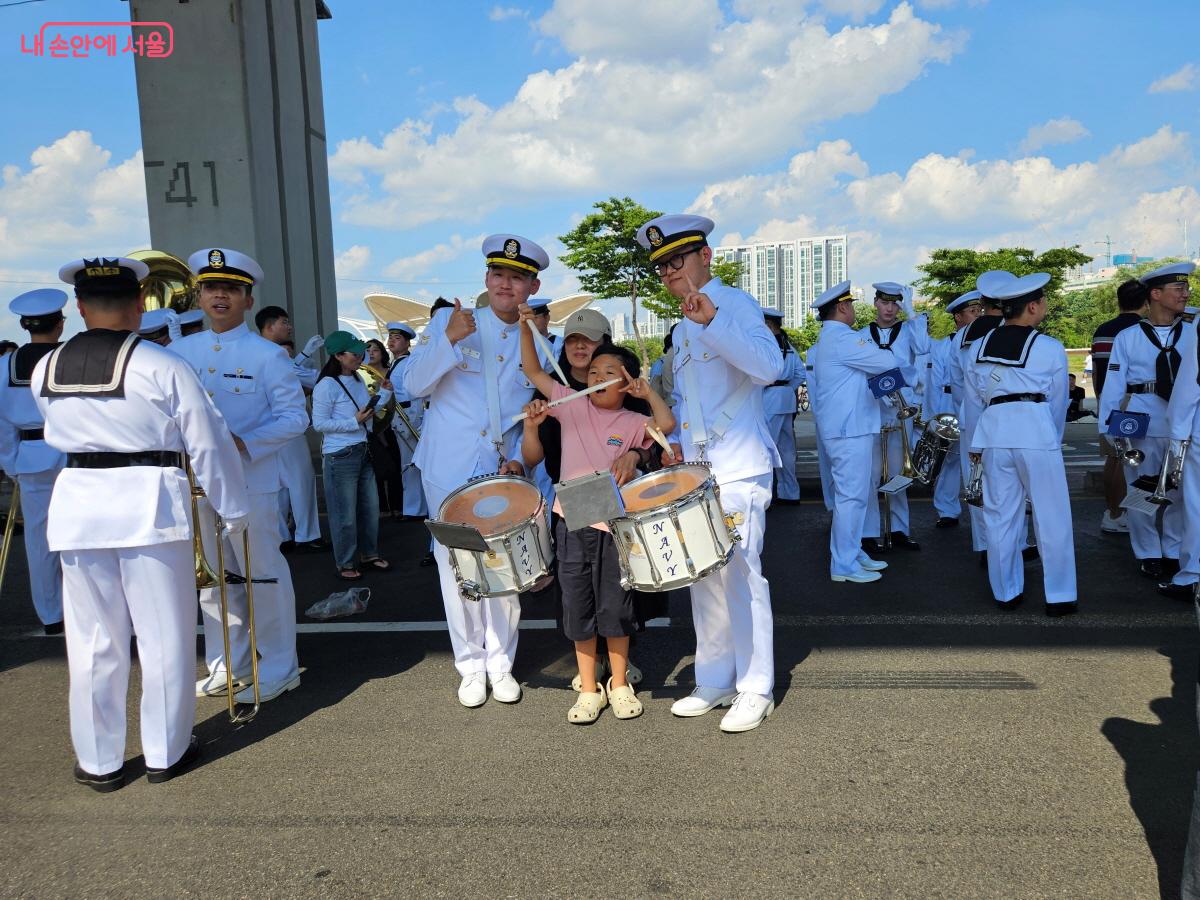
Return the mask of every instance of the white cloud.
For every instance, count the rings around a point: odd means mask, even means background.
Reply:
[[[490,21],[502,21],[514,18],[525,18],[528,14],[526,10],[518,7],[502,7],[497,5],[492,8],[489,14]]]
[[[1177,71],[1155,81],[1148,88],[1148,93],[1157,93],[1187,91],[1195,89],[1200,83],[1200,70],[1195,63],[1186,63]]]
[[[1047,146],[1068,143],[1090,136],[1090,131],[1079,121],[1069,117],[1059,117],[1030,128],[1018,148],[1020,153],[1031,153]]]
[[[869,110],[882,96],[900,91],[934,62],[946,62],[956,51],[959,41],[915,15],[908,3],[900,3],[883,23],[830,32],[819,22],[798,17],[744,21],[725,18],[715,0],[584,3],[580,0],[558,0],[537,26],[580,57],[562,68],[531,73],[511,101],[493,108],[472,97],[455,100],[456,125],[438,132],[430,119],[407,119],[378,141],[365,137],[340,143],[331,159],[331,174],[353,188],[343,206],[342,219],[353,224],[405,229],[437,220],[477,220],[514,196],[532,199],[578,193],[682,185],[746,170],[793,148],[814,124]]]
[[[480,252],[484,234],[464,238],[456,233],[448,240],[413,255],[396,259],[385,268],[384,273],[387,278],[399,280],[412,279],[427,273],[437,265],[457,259],[467,251]]]
[[[886,0],[821,0],[821,6],[832,15],[843,16],[859,23],[869,16],[875,14],[883,5]]]
[[[1108,233],[1124,247],[1150,256],[1181,253],[1181,222],[1200,223],[1200,195],[1194,187],[1198,174],[1189,136],[1167,126],[1129,145],[1116,147],[1094,160],[1058,167],[1042,156],[1010,160],[973,160],[970,154],[927,154],[904,170],[869,174],[857,153],[843,140],[795,155],[786,170],[707,184],[690,207],[716,219],[723,243],[796,238],[822,234],[849,234],[849,270],[856,283],[888,278],[907,282],[932,247],[961,246],[981,249],[1016,245],[1042,249],[1079,243],[1087,253],[1095,250],[1093,241]]]
[[[371,258],[371,252],[369,247],[355,244],[335,257],[335,270],[337,278],[354,278],[360,275],[369,263]]]

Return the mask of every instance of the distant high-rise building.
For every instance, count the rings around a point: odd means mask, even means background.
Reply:
[[[743,265],[738,287],[755,297],[763,307],[777,307],[784,313],[784,327],[799,328],[806,323],[811,313],[811,302],[829,287],[848,278],[847,235],[800,238],[794,240],[716,247],[714,253],[715,258],[740,261]]]
[[[1126,254],[1114,254],[1112,258],[1112,265],[1117,266],[1130,266],[1145,262],[1154,261],[1156,257],[1140,255],[1134,253]]]

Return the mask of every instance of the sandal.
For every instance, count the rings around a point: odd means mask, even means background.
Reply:
[[[605,689],[602,684],[598,684],[598,693],[580,693],[575,703],[568,712],[568,722],[575,724],[589,724],[595,722],[601,711],[607,704]]]
[[[342,580],[353,581],[359,580],[364,576],[356,569],[350,568],[339,569],[339,576]]]
[[[643,706],[629,684],[613,688],[610,677],[607,687],[608,696],[615,716],[620,719],[629,719],[639,717],[643,712]]]
[[[361,565],[366,566],[378,571],[386,571],[390,569],[390,563],[379,557],[375,557],[361,560]]]

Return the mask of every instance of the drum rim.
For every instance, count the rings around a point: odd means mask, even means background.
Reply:
[[[537,493],[539,501],[532,516],[520,524],[508,529],[488,534],[480,533],[485,541],[502,540],[522,531],[535,519],[540,517],[544,518],[546,507],[545,498],[537,488],[536,484],[529,478],[510,474],[504,475],[493,474],[475,477],[446,496],[438,510],[438,521],[449,521],[442,518],[442,511],[450,501],[469,488],[478,483],[485,480],[502,480],[523,482],[533,488]],[[449,523],[453,524],[467,524],[465,523]],[[464,550],[463,552],[477,552]]]
[[[715,488],[720,487],[711,474],[711,463],[689,462],[681,465],[695,466],[708,469],[708,476],[697,486],[685,494],[665,504],[633,512],[626,511],[625,515],[609,521],[616,522],[623,520],[639,520],[643,515],[668,512],[678,506],[687,504],[696,495],[704,493],[707,486],[711,484]],[[642,476],[627,483],[624,487],[629,487],[644,479],[657,475],[664,470],[660,470]]]

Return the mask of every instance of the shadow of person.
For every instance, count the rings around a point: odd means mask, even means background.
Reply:
[[[289,728],[321,710],[335,706],[369,681],[386,678],[413,669],[445,636],[437,633],[411,633],[398,640],[396,633],[321,634],[301,637],[302,682],[300,687],[263,704],[252,721],[238,725],[230,722],[224,700],[199,700],[202,709],[212,708],[214,713],[193,728],[201,746],[200,767],[251,746]],[[140,757],[134,764],[145,765]]]
[[[1109,718],[1102,724],[1101,731],[1125,761],[1125,780],[1132,809],[1142,826],[1148,846],[1157,866],[1160,895],[1165,898],[1179,898],[1181,872],[1190,819],[1193,790],[1200,753],[1197,746],[1196,695],[1196,659],[1193,649],[1167,648],[1159,651],[1171,660],[1172,696],[1153,699],[1148,708],[1158,719],[1158,723],[1146,723],[1123,718]]]

